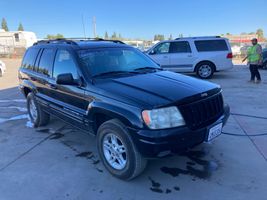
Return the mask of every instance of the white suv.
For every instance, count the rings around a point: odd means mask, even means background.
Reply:
[[[5,63],[0,60],[0,77],[5,73],[6,69]]]
[[[149,49],[146,53],[156,62],[166,69],[177,72],[195,72],[201,78],[206,79],[211,78],[214,72],[224,70],[230,69],[233,67],[232,58],[232,54],[230,45],[228,39],[218,36],[210,37],[196,37],[178,38],[174,40],[161,41]]]

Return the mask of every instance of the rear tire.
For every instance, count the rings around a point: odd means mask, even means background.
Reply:
[[[3,73],[0,67],[0,77],[4,76],[3,75]]]
[[[37,102],[33,93],[31,91],[27,96],[27,107],[31,122],[34,124],[34,127],[44,126],[44,125],[48,124],[50,117],[50,115],[46,113],[42,110],[40,106]]]
[[[97,145],[99,154],[102,161],[107,170],[114,176],[120,179],[126,180],[130,180],[134,178],[140,174],[145,169],[147,162],[138,151],[135,146],[130,136],[128,131],[123,123],[116,119],[112,119],[103,123],[99,128],[97,132]]]
[[[263,63],[263,69],[266,70],[267,70],[267,61]]]
[[[202,79],[209,79],[213,76],[215,69],[214,63],[213,65],[211,62],[203,62],[199,63],[196,67],[196,72],[197,76],[201,78]]]

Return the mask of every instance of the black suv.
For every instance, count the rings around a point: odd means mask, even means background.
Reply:
[[[25,54],[19,73],[20,89],[27,99],[28,110],[30,118],[36,127],[46,125],[49,121],[49,116],[53,115],[88,133],[96,135],[99,155],[107,170],[113,175],[121,179],[130,180],[142,172],[146,165],[148,158],[164,157],[173,153],[183,151],[195,146],[205,141],[209,141],[220,134],[222,127],[226,122],[229,116],[229,107],[224,104],[220,86],[173,72],[165,71],[147,56],[140,51],[119,41],[96,39],[74,40],[60,39],[56,40],[41,41],[29,48]]]

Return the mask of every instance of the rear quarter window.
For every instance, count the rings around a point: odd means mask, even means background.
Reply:
[[[28,49],[26,52],[22,62],[22,66],[21,67],[26,69],[33,70],[34,70],[34,66],[37,55],[39,51],[39,49],[35,48],[31,48],[33,49]]]
[[[196,47],[197,51],[201,52],[214,51],[227,51],[229,50],[225,40],[198,40],[197,42],[197,40],[194,42]]]

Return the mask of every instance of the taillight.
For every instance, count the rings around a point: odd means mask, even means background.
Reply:
[[[228,53],[227,55],[227,59],[232,59],[233,58],[233,54],[232,53]]]

